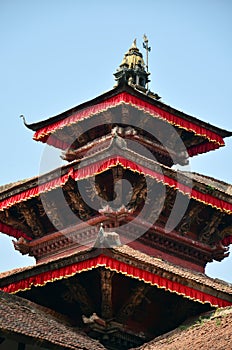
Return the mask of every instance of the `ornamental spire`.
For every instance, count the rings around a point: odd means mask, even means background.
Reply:
[[[129,50],[125,54],[122,62],[114,75],[116,80],[119,84],[123,82],[136,87],[144,89],[146,92],[146,86],[149,80],[148,78],[149,74],[146,70],[146,66],[144,62],[142,54],[137,47],[136,40],[135,38]]]

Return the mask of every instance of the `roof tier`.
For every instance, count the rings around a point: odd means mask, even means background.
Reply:
[[[73,325],[86,332],[88,336],[99,339],[108,348],[118,347],[123,350],[139,345],[176,327],[188,317],[207,311],[219,306],[227,306],[232,304],[232,290],[231,285],[209,278],[203,274],[179,267],[142,253],[127,246],[123,246],[115,248],[89,249],[67,257],[53,260],[27,268],[0,275],[0,288],[4,291],[17,294],[27,299],[35,302],[45,307],[50,306],[55,311],[67,317]]]
[[[212,179],[207,184],[207,177],[203,182],[201,175],[178,172],[140,155],[122,145],[122,139],[117,136],[113,140],[109,147],[80,161],[73,162],[62,168],[53,171],[40,177],[7,187],[0,193],[0,219],[1,231],[20,239],[14,246],[23,253],[35,256],[38,261],[44,261],[53,256],[62,255],[78,249],[83,245],[92,246],[96,239],[101,222],[106,229],[116,231],[124,244],[136,241],[137,249],[145,251],[150,250],[151,254],[162,257],[168,260],[203,271],[205,264],[213,259],[220,260],[228,255],[227,249],[223,244],[230,244],[232,220],[232,203],[230,186]],[[115,189],[124,179],[129,184],[128,188],[118,196],[117,203],[114,197]],[[184,206],[178,221],[175,216],[176,202]]]
[[[98,97],[51,118],[34,124],[25,124],[30,129],[35,131],[34,140],[47,143],[63,150],[76,149],[82,147],[100,137],[109,135],[112,130],[115,126],[129,126],[135,129],[137,137],[136,142],[142,142],[140,138],[146,141],[152,143],[156,150],[155,154],[165,154],[169,159],[169,166],[176,162],[182,162],[186,163],[186,157],[195,155],[219,148],[224,145],[224,138],[232,135],[232,133],[209,124],[175,109],[153,98],[151,94],[145,94],[126,84],[122,84],[110,91]],[[124,138],[135,137],[124,132],[122,134]],[[182,161],[180,156],[182,151]]]

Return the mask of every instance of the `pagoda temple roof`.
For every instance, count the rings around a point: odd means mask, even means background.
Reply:
[[[37,342],[45,348],[53,348],[66,350],[71,349],[90,349],[97,350],[104,349],[106,348],[97,341],[90,338],[76,328],[72,328],[68,323],[65,317],[51,310],[41,306],[23,298],[0,291],[0,337],[14,337],[21,339],[22,336],[30,342],[34,343]]]
[[[213,177],[198,173],[195,172],[179,171],[181,175],[182,174],[189,178],[193,179],[196,183],[203,184],[207,186],[211,186],[216,189],[223,193],[230,195],[232,195],[232,185],[224,181],[217,179],[213,178]],[[26,187],[28,188],[32,187],[36,184],[38,184],[39,176],[35,176],[33,177],[21,180],[0,186],[0,202],[3,198],[8,197],[9,197],[15,192],[13,191],[19,190],[19,192],[23,191]],[[71,166],[71,163],[64,167],[62,168],[68,168],[74,165],[75,163],[74,161]],[[55,169],[54,172],[55,173],[58,169]],[[52,177],[52,173],[53,172],[49,173]],[[48,174],[45,174],[44,177]],[[3,195],[2,197],[1,199],[1,195]]]
[[[190,157],[216,149],[224,145],[224,138],[232,135],[232,132],[227,131],[209,124],[156,100],[153,93],[149,92],[145,93],[137,89],[124,83],[105,93],[91,100],[81,104],[55,116],[39,122],[31,124],[24,124],[30,129],[35,131],[34,140],[47,143],[63,150],[68,150],[73,143],[80,144],[78,139],[84,132],[78,129],[84,127],[88,124],[89,128],[98,127],[100,133],[109,133],[107,127],[110,122],[113,125],[122,124],[133,125],[149,131],[156,130],[169,126],[173,126],[185,146]],[[94,122],[89,124],[90,119]],[[173,149],[173,151],[178,152],[178,150]],[[89,141],[92,141],[91,136]],[[164,130],[165,135],[167,131]]]
[[[191,173],[178,171],[172,169],[155,161],[146,158],[131,150],[126,147],[121,148],[116,138],[107,148],[100,151],[96,154],[90,156],[85,159],[75,161],[61,168],[56,169],[39,177],[30,178],[21,182],[16,182],[15,186],[10,184],[8,188],[6,184],[0,192],[0,211],[10,207],[15,204],[37,196],[40,194],[62,186],[67,182],[70,177],[76,180],[81,180],[98,174],[115,166],[120,165],[124,168],[129,169],[133,172],[141,173],[147,175],[168,186],[173,187],[189,197],[226,212],[232,214],[232,202],[231,193],[226,191],[230,186],[218,180]],[[193,183],[188,182],[193,179]],[[215,186],[210,185],[213,183]]]
[[[29,124],[26,123],[26,126],[33,131],[37,131],[56,122],[61,121],[68,117],[74,113],[88,107],[99,103],[123,92],[127,92],[156,106],[162,109],[171,113],[196,124],[202,127],[202,126],[223,137],[227,137],[232,136],[232,132],[226,130],[215,126],[209,123],[202,121],[195,117],[178,110],[162,102],[157,100],[153,97],[153,93],[145,93],[130,86],[126,84],[121,84],[116,87],[90,100],[85,102],[57,115],[53,116],[49,118],[35,123]]]
[[[225,183],[219,182],[215,181],[213,186],[211,178],[209,186],[206,178],[206,180],[192,178],[192,174],[173,170],[168,167],[143,157],[125,147],[120,149],[120,138],[116,137],[108,148],[79,161],[75,161],[61,168],[55,170],[43,175],[39,178],[32,178],[27,181],[23,180],[20,184],[16,183],[15,187],[3,187],[3,191],[0,194],[0,230],[4,233],[19,239],[21,237],[27,240],[24,253],[29,251],[33,256],[37,256],[35,242],[43,245],[42,238],[48,239],[48,234],[51,235],[49,239],[61,240],[63,234],[72,235],[75,231],[78,235],[90,225],[95,227],[91,234],[93,239],[97,226],[101,220],[109,220],[101,212],[88,216],[84,221],[78,217],[79,212],[76,213],[77,222],[67,225],[66,221],[61,222],[61,227],[57,232],[57,229],[51,226],[48,233],[41,225],[41,218],[33,219],[33,223],[28,227],[22,220],[20,212],[21,205],[24,207],[28,202],[30,213],[34,210],[42,210],[46,214],[41,198],[41,194],[62,188],[67,195],[69,192],[76,193],[75,186],[75,181],[82,181],[117,167],[124,169],[132,175],[139,174],[154,179],[155,183],[159,183],[170,188],[172,192],[175,196],[175,190],[188,197],[191,201],[190,206],[194,204],[193,200],[197,201],[207,209],[213,208],[215,215],[223,216],[222,229],[222,235],[215,237],[216,241],[219,245],[217,249],[213,246],[207,246],[202,243],[187,237],[178,236],[178,240],[183,241],[188,247],[194,245],[207,254],[207,259],[222,259],[227,253],[227,246],[231,244],[231,227],[232,200],[231,193],[225,192],[226,188]],[[48,218],[43,215],[45,225],[51,224]],[[11,210],[17,213],[13,220]],[[39,234],[37,232],[38,228],[40,228]],[[24,216],[24,210],[28,210],[22,208]],[[155,232],[158,229],[154,227]],[[219,255],[215,254],[220,251]],[[33,199],[33,203],[29,201]],[[86,244],[82,240],[82,244]],[[224,219],[224,214],[227,214]],[[47,243],[47,248],[50,247]]]
[[[41,346],[48,348],[56,346],[57,349],[90,349],[97,350],[106,348],[98,342],[90,338],[77,329],[70,326],[65,316],[59,314],[52,310],[20,297],[6,293],[0,291],[0,308],[1,312],[0,317],[1,322],[0,329],[0,335],[8,337],[9,333],[16,338],[24,336],[29,342],[39,341]],[[232,307],[226,307],[204,313],[199,316],[186,321],[176,329],[157,337],[148,343],[146,343],[133,350],[159,350],[163,349],[172,350],[174,346],[181,350],[185,350],[187,347],[192,348],[203,348],[207,350],[213,349],[217,350],[222,349],[227,349],[232,340],[231,332],[232,314]]]
[[[125,245],[125,246],[110,248],[91,248],[69,256],[51,259],[47,262],[24,268],[17,270],[17,269],[0,274],[0,289],[6,292],[15,293],[30,289],[34,286],[42,286],[50,282],[70,277],[85,271],[92,270],[99,267],[104,267],[108,269],[139,280],[143,280],[144,282],[172,292],[201,303],[209,303],[213,306],[227,306],[232,304],[232,285],[221,280],[211,278],[202,273],[178,266],[158,258],[153,257]]]
[[[200,236],[197,227],[193,227],[193,236],[183,236],[181,226],[174,228],[170,234],[163,231],[164,227],[161,219],[161,227],[159,221],[150,223],[156,237],[162,250],[163,245],[161,241],[165,238],[170,249],[174,254],[171,242],[173,239],[179,248],[175,250],[175,254],[180,254],[181,259],[194,261],[194,268],[199,268],[213,259],[220,260],[228,255],[228,247],[232,243],[231,228],[232,200],[231,193],[226,192],[226,183],[216,182],[212,183],[212,178],[209,185],[203,177],[199,179],[199,175],[195,175],[192,179],[192,174],[176,171],[166,166],[144,157],[127,148],[125,142],[123,148],[121,142],[126,141],[117,136],[107,149],[102,150],[85,158],[76,161],[43,175],[39,178],[35,177],[9,188],[0,193],[0,230],[4,233],[19,239],[15,244],[15,248],[19,250],[24,254],[35,256],[37,261],[41,259],[48,259],[52,249],[53,254],[60,255],[63,243],[67,247],[69,243],[63,242],[65,234],[77,242],[90,246],[94,245],[97,233],[97,228],[101,221],[106,226],[108,218],[102,211],[90,212],[86,217],[81,217],[80,208],[84,201],[77,202],[78,208],[70,212],[75,214],[75,221],[67,222],[67,216],[60,221],[59,228],[53,226],[46,213],[46,206],[43,205],[42,194],[56,195],[56,189],[62,188],[63,193],[67,196],[74,194],[74,202],[79,201],[76,186],[76,182],[85,186],[91,185],[92,178],[99,175],[99,180],[108,172],[120,168],[128,177],[139,176],[154,180],[154,184],[165,186],[165,191],[175,197],[177,193],[189,200],[187,212],[181,219],[185,226],[186,217],[191,217],[193,207],[204,214],[208,221],[221,219],[221,234],[217,236],[211,228],[207,237]],[[127,211],[126,220],[134,220],[134,216]],[[136,221],[132,224],[141,225],[146,232],[148,226]],[[202,262],[193,254],[203,254]],[[62,217],[62,210],[61,206],[56,215]],[[38,217],[31,219],[31,215],[35,215],[35,210],[39,213]],[[186,248],[191,250],[191,254],[185,255]],[[69,249],[78,249],[70,243]],[[29,224],[25,223],[21,218],[27,218]],[[147,242],[149,236],[141,238]],[[204,232],[201,225],[200,231]],[[91,226],[91,232],[87,232]],[[89,238],[84,241],[84,237]],[[52,244],[53,240],[56,244]]]
[[[232,342],[231,324],[232,324],[232,307],[227,307],[208,312],[198,317],[191,320],[188,320],[179,327],[154,339],[151,342],[144,344],[140,347],[132,350],[167,350],[180,349],[178,350],[195,349],[213,350],[229,349]]]

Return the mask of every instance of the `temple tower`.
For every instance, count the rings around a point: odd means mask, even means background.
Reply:
[[[67,161],[66,165],[38,177],[0,187],[0,231],[15,238],[14,247],[22,253],[35,257],[36,265],[4,274],[0,279],[0,287],[4,292],[12,293],[39,305],[50,309],[68,319],[71,324],[91,338],[99,340],[108,350],[123,350],[136,347],[175,328],[188,318],[216,308],[232,305],[232,287],[224,283],[208,278],[205,274],[205,265],[214,260],[220,261],[228,256],[228,247],[232,240],[232,194],[231,185],[203,175],[175,169],[174,165],[188,165],[189,158],[224,146],[224,138],[229,137],[232,133],[204,122],[163,103],[158,95],[148,89],[149,73],[135,40],[115,73],[116,86],[107,92],[60,114],[39,122],[25,125],[34,132],[33,139],[60,149],[62,158]],[[148,41],[143,44],[148,49]]]

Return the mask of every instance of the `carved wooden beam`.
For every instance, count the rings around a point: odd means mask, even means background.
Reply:
[[[69,280],[65,280],[64,283],[68,290],[63,295],[64,300],[70,303],[74,302],[78,302],[80,306],[80,308],[82,312],[85,316],[89,316],[93,314],[94,310],[93,304],[87,293],[86,289],[79,283],[77,281],[73,282]]]
[[[115,273],[109,270],[100,269],[101,287],[102,299],[101,310],[102,318],[104,319],[108,319],[112,318],[113,313],[112,302],[112,279],[114,274]]]
[[[19,203],[18,206],[19,210],[23,217],[23,219],[30,228],[32,232],[35,236],[41,236],[44,234],[44,230],[42,225],[40,221],[39,221],[34,209],[29,203],[21,202],[23,203]]]
[[[56,202],[48,198],[49,194],[46,194],[46,198],[44,195],[44,199],[42,205],[43,209],[43,213],[46,214],[51,223],[55,226],[56,229],[61,230],[64,228],[64,224],[62,220],[61,214],[58,208]],[[41,211],[41,205],[40,207],[40,213]]]
[[[232,225],[225,227],[220,233],[219,232],[220,236],[222,239],[227,236],[231,236],[232,234]]]
[[[166,220],[164,221],[166,222],[169,217],[170,213],[171,212],[175,201],[176,195],[176,191],[168,186],[166,186],[165,200],[163,204],[163,207],[161,213],[161,217]]]
[[[220,211],[214,210],[212,215],[210,219],[207,222],[203,230],[200,235],[200,240],[204,243],[212,243],[213,239],[213,236],[217,235],[219,232],[219,230],[218,229],[221,222],[225,215],[225,213],[221,213]]]
[[[24,255],[24,254],[28,254],[30,249],[27,241],[22,237],[21,237],[16,241],[13,240],[13,243],[15,250],[21,251],[19,252]]]
[[[187,234],[190,231],[191,227],[191,226],[196,219],[196,216],[198,212],[200,209],[201,205],[199,205],[195,203],[195,206],[186,212],[186,213],[181,221],[181,222],[179,226],[178,231],[183,235]]]
[[[146,200],[147,192],[147,187],[146,178],[144,177],[140,177],[134,185],[133,188],[131,195],[131,197],[127,206],[128,210],[129,209],[135,210],[142,202]]]
[[[72,183],[67,183],[64,188],[66,195],[66,196],[68,203],[73,211],[78,214],[79,218],[83,220],[88,220],[90,217],[91,219],[91,211],[87,205],[84,202],[81,196],[74,187],[77,185],[72,185]]]
[[[120,310],[117,315],[117,321],[121,322],[125,322],[134,312],[136,308],[140,305],[148,291],[151,287],[148,285],[139,283],[137,287],[133,290],[129,298],[125,304],[124,304]]]
[[[29,234],[30,230],[22,215],[23,214],[18,214],[17,211],[14,215],[11,213],[11,209],[9,209],[2,212],[0,212],[0,221],[4,223],[22,231]]]
[[[152,194],[155,193],[155,196],[152,196],[152,204],[150,201],[150,207],[146,217],[147,221],[153,223],[157,221],[163,209],[163,207],[165,203],[166,194],[165,192],[165,188],[163,185],[155,183],[151,183],[148,187],[150,191]],[[150,181],[152,180],[148,178],[149,182]]]

